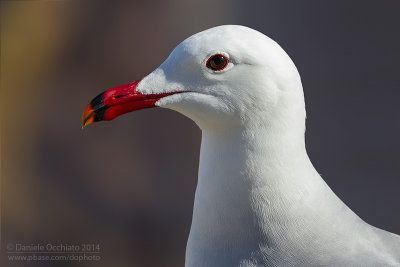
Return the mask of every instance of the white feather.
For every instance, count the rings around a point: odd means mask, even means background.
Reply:
[[[304,138],[306,116],[302,85],[297,69],[289,57],[277,43],[257,31],[241,26],[230,25],[217,27],[195,34],[178,45],[165,62],[157,69],[141,81],[137,89],[141,93],[186,92],[166,97],[157,102],[158,106],[175,110],[187,116],[197,123],[202,130],[202,139],[198,182],[195,199],[192,224],[186,252],[186,266],[400,266],[400,240],[398,236],[373,227],[363,221],[354,213],[333,193],[314,168],[307,155]],[[207,58],[221,52],[229,58],[229,65],[225,70],[215,72],[206,67]]]

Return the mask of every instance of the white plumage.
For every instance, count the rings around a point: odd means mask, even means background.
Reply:
[[[185,92],[165,97],[159,100],[156,105],[178,111],[195,121],[202,131],[202,139],[199,174],[194,206],[193,219],[186,254],[186,266],[400,266],[400,237],[367,224],[354,213],[333,193],[314,168],[307,155],[304,138],[306,114],[301,79],[295,66],[289,57],[277,43],[257,31],[241,26],[220,26],[196,34],[179,44],[163,64],[139,83],[137,91],[143,94],[158,94],[168,92]],[[228,66],[219,72],[206,67],[206,60],[215,54],[221,54],[230,60]]]

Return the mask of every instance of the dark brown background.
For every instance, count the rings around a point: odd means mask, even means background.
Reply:
[[[81,115],[87,103],[101,91],[141,78],[158,66],[178,43],[190,35],[213,26],[224,24],[242,24],[256,29],[275,39],[292,57],[303,79],[308,117],[306,138],[309,154],[316,168],[341,199],[366,221],[376,226],[400,234],[400,174],[399,156],[400,150],[400,70],[399,1],[210,1],[132,1],[128,2],[80,1],[42,2],[38,1],[2,1],[1,6],[1,223],[2,262],[7,265],[6,243],[100,243],[102,251],[100,262],[56,262],[57,266],[183,266],[186,241],[190,225],[196,178],[201,133],[195,124],[176,112],[160,109],[145,110],[123,116],[110,123],[94,124],[83,131],[79,128]],[[50,263],[16,262],[12,266],[42,266]]]

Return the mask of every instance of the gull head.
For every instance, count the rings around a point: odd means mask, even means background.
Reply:
[[[293,119],[303,121],[305,116],[303,93],[299,74],[294,64],[282,48],[274,41],[260,32],[243,26],[225,25],[212,28],[196,34],[188,38],[178,45],[160,66],[141,80],[125,85],[110,89],[93,99],[87,107],[82,118],[82,127],[97,121],[109,120],[128,112],[144,108],[157,107],[168,108],[179,112],[193,120],[204,131],[223,131],[238,127],[243,128],[260,124],[264,125],[283,124]]]

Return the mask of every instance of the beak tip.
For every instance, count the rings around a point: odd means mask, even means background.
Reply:
[[[85,117],[85,115],[82,119],[81,128],[83,129],[87,126],[95,122],[93,116]]]
[[[82,116],[82,118],[81,125],[82,129],[86,126],[95,122],[94,114],[95,114],[91,105],[90,103],[86,108]]]

